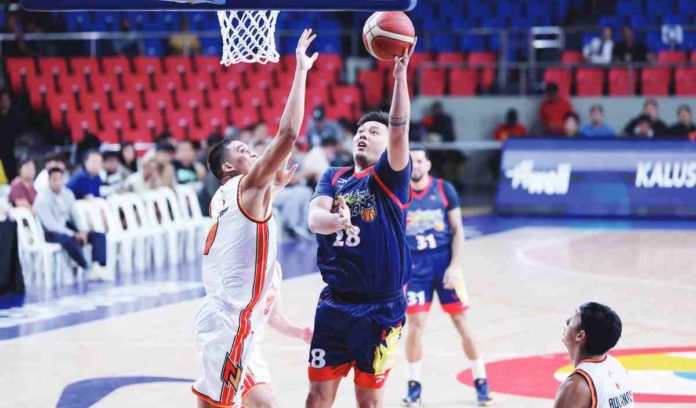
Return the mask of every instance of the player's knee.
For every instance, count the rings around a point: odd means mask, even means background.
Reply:
[[[324,393],[317,389],[310,389],[306,401],[306,408],[317,408],[330,407],[332,402],[331,397],[328,393]]]
[[[409,316],[407,324],[408,324],[409,328],[409,330],[416,332],[418,332],[422,331],[425,327],[426,319],[421,314],[417,314],[415,315]]]
[[[258,395],[251,399],[248,398],[244,400],[244,406],[248,408],[278,408],[278,405],[272,395]]]
[[[379,405],[379,395],[375,393],[370,393],[368,394],[359,395],[356,397],[357,403],[359,408],[377,408]]]

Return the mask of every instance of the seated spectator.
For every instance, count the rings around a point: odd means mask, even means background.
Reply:
[[[684,138],[688,138],[692,140],[696,139],[696,126],[693,121],[691,108],[686,104],[678,106],[677,112],[678,122],[671,127],[668,134],[673,137]]]
[[[129,175],[134,173],[138,171],[137,160],[137,155],[134,147],[132,143],[128,142],[121,143],[121,151],[120,160],[123,167],[125,168]]]
[[[321,140],[320,144],[314,147],[305,155],[300,168],[300,173],[302,177],[306,178],[308,183],[311,187],[315,186],[321,176],[330,166],[340,148],[340,142],[338,138],[328,137]]]
[[[593,64],[609,64],[612,62],[612,58],[614,46],[613,39],[613,33],[611,27],[604,27],[600,36],[594,38],[587,44],[583,48],[583,55],[586,61]]]
[[[134,57],[142,54],[143,47],[141,41],[134,38],[119,38],[114,40],[112,45],[114,50],[116,53],[130,57]],[[126,18],[122,18],[120,21],[120,33],[124,34],[124,35],[131,32],[131,24],[130,20]]]
[[[104,234],[86,230],[82,224],[76,210],[76,199],[72,192],[64,186],[64,171],[58,168],[49,169],[49,188],[38,193],[34,205],[37,216],[44,229],[46,241],[60,244],[72,259],[83,269],[88,269],[89,266],[83,252],[82,247],[88,243],[92,245],[92,260],[97,262],[102,266],[106,265],[106,238]],[[97,278],[103,278],[97,265],[93,263],[93,272]]]
[[[44,167],[41,172],[37,175],[34,181],[34,187],[37,192],[41,191],[48,188],[48,173],[50,169],[55,168],[59,168],[65,172],[66,168],[64,157],[61,153],[50,153],[45,156],[44,163]]]
[[[643,112],[637,117],[628,122],[623,131],[625,136],[635,136],[638,123],[644,116],[647,116],[650,121],[650,126],[652,133],[658,136],[661,136],[669,134],[669,129],[665,123],[659,117],[659,109],[658,102],[653,98],[649,98],[645,100],[643,107]]]
[[[544,132],[547,136],[556,136],[564,134],[564,124],[565,118],[568,113],[573,112],[573,108],[568,99],[560,95],[558,85],[553,82],[549,82],[546,86],[544,99],[541,104],[540,109],[540,115],[543,126]]]
[[[590,106],[590,118],[591,122],[580,129],[581,136],[590,138],[595,137],[615,137],[615,132],[604,123],[604,114],[603,107],[598,104]]]
[[[613,50],[613,56],[614,62],[621,63],[628,63],[645,62],[652,58],[648,53],[646,46],[642,43],[636,40],[634,31],[631,26],[625,25],[622,30],[622,39],[615,46]]]
[[[656,135],[652,127],[652,122],[650,117],[645,114],[641,114],[636,120],[636,124],[633,132],[630,137],[646,139],[651,139]]]
[[[169,41],[169,46],[170,50],[173,55],[182,55],[186,56],[199,54],[201,50],[201,44],[197,35],[190,32],[190,25],[188,19],[182,16],[180,24],[180,33],[170,36]]]
[[[251,134],[248,142],[246,142],[248,146],[252,147],[256,145],[257,143],[262,142],[266,142],[270,138],[268,126],[265,122],[258,122],[250,127]]]
[[[422,120],[422,124],[428,133],[439,135],[441,141],[447,142],[451,142],[455,140],[454,126],[452,116],[445,112],[441,102],[434,102],[431,106],[428,113]]]
[[[100,192],[101,196],[106,197],[110,196],[110,195],[123,192],[124,188],[124,183],[127,176],[127,172],[120,162],[120,152],[116,151],[105,151],[103,154],[103,168],[100,173],[101,183]]]
[[[306,134],[310,147],[317,146],[320,144],[323,139],[328,138],[339,139],[342,132],[340,127],[337,122],[330,120],[325,117],[325,109],[323,106],[319,106],[312,112],[312,119],[308,126]]]
[[[564,119],[564,135],[567,137],[578,137],[579,135],[580,120],[578,115],[574,112],[569,112]]]
[[[103,165],[102,155],[96,150],[90,150],[85,153],[83,167],[73,174],[66,186],[74,193],[76,199],[80,199],[97,197],[101,197],[100,188],[102,183],[100,175]]]
[[[527,136],[528,132],[526,128],[518,122],[518,113],[516,109],[512,108],[506,111],[505,122],[497,126],[494,131],[494,136],[495,140],[500,141],[504,141],[510,137]]]
[[[206,170],[202,164],[196,161],[196,152],[191,141],[180,141],[176,149],[176,154],[173,163],[177,183],[182,184],[194,183],[201,182],[205,176]]]
[[[37,193],[33,185],[33,181],[36,174],[36,168],[32,159],[25,159],[19,163],[18,175],[11,183],[10,187],[9,202],[15,207],[23,207],[33,211],[32,207],[34,203]]]
[[[146,192],[166,185],[162,179],[162,174],[161,170],[165,168],[160,166],[154,150],[151,150],[145,154],[142,160],[141,167],[139,171],[130,175],[125,181],[125,190],[141,194]]]
[[[176,177],[173,162],[176,152],[176,148],[171,144],[166,143],[157,145],[155,152],[155,157],[157,165],[157,170],[161,186],[166,186],[172,188],[176,185]]]

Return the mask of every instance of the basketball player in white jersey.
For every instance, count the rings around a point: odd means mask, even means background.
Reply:
[[[575,369],[562,384],[557,394],[554,408],[623,408],[634,407],[632,389],[626,370],[618,360],[606,353],[618,343],[622,330],[622,323],[617,313],[607,306],[592,301],[580,306],[575,315],[566,321],[567,325],[564,332],[563,340]]]
[[[210,208],[214,222],[207,237],[202,265],[202,275],[206,296],[196,318],[195,335],[198,352],[199,375],[192,388],[198,399],[198,407],[231,407],[240,388],[255,343],[254,334],[262,324],[263,306],[261,302],[272,279],[276,255],[276,225],[272,215],[272,198],[293,176],[296,166],[287,170],[286,165],[300,130],[304,115],[306,76],[319,54],[307,57],[306,50],[315,37],[310,30],[305,30],[300,37],[296,51],[297,64],[293,83],[277,134],[260,158],[244,143],[234,140],[226,140],[212,148],[208,158],[209,170],[220,180],[221,185],[211,201]]]
[[[289,320],[283,311],[281,296],[282,269],[277,261],[273,277],[265,296],[260,305],[263,309],[263,324],[254,334],[254,340],[258,346],[253,349],[251,354],[241,390],[237,395],[235,406],[247,408],[255,408],[276,405],[271,386],[271,377],[269,369],[260,348],[266,324],[278,332],[286,336],[302,340],[309,344],[313,334],[312,328],[307,327],[303,328],[296,325]]]

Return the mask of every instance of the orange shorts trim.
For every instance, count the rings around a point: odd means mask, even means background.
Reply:
[[[250,391],[260,386],[265,385],[269,386],[270,388],[271,384],[269,383],[264,382],[260,382],[258,383],[254,383],[247,388],[246,385],[241,397],[242,401],[243,401]]]
[[[199,392],[192,386],[191,389],[194,394],[200,399],[216,407],[227,408],[235,407],[234,406],[234,404],[230,405],[227,405],[217,401],[215,401],[211,398],[206,395]]]
[[[363,372],[356,368],[355,367],[355,372],[354,383],[358,386],[365,388],[374,389],[381,389],[385,384],[390,372],[390,369],[385,371],[385,373],[377,375]]]
[[[336,366],[328,366],[320,368],[309,367],[308,372],[309,380],[315,382],[328,381],[333,380],[339,378],[346,377],[352,367],[352,363],[346,363]]]
[[[412,306],[407,306],[407,314],[426,313],[430,311],[431,306],[431,302],[425,302],[427,303],[420,304],[416,304]]]
[[[455,314],[462,313],[468,310],[468,305],[466,305],[460,302],[454,302],[456,303],[442,304],[441,306],[444,312],[450,314]]]

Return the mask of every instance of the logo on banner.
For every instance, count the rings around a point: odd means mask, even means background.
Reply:
[[[635,184],[636,188],[692,188],[696,186],[696,161],[686,162],[639,162],[636,171]]]
[[[513,189],[521,188],[531,194],[560,195],[566,195],[570,185],[571,167],[570,163],[562,163],[558,164],[555,170],[534,170],[534,160],[523,160],[511,169],[505,171],[505,176],[511,179],[511,185]]]

